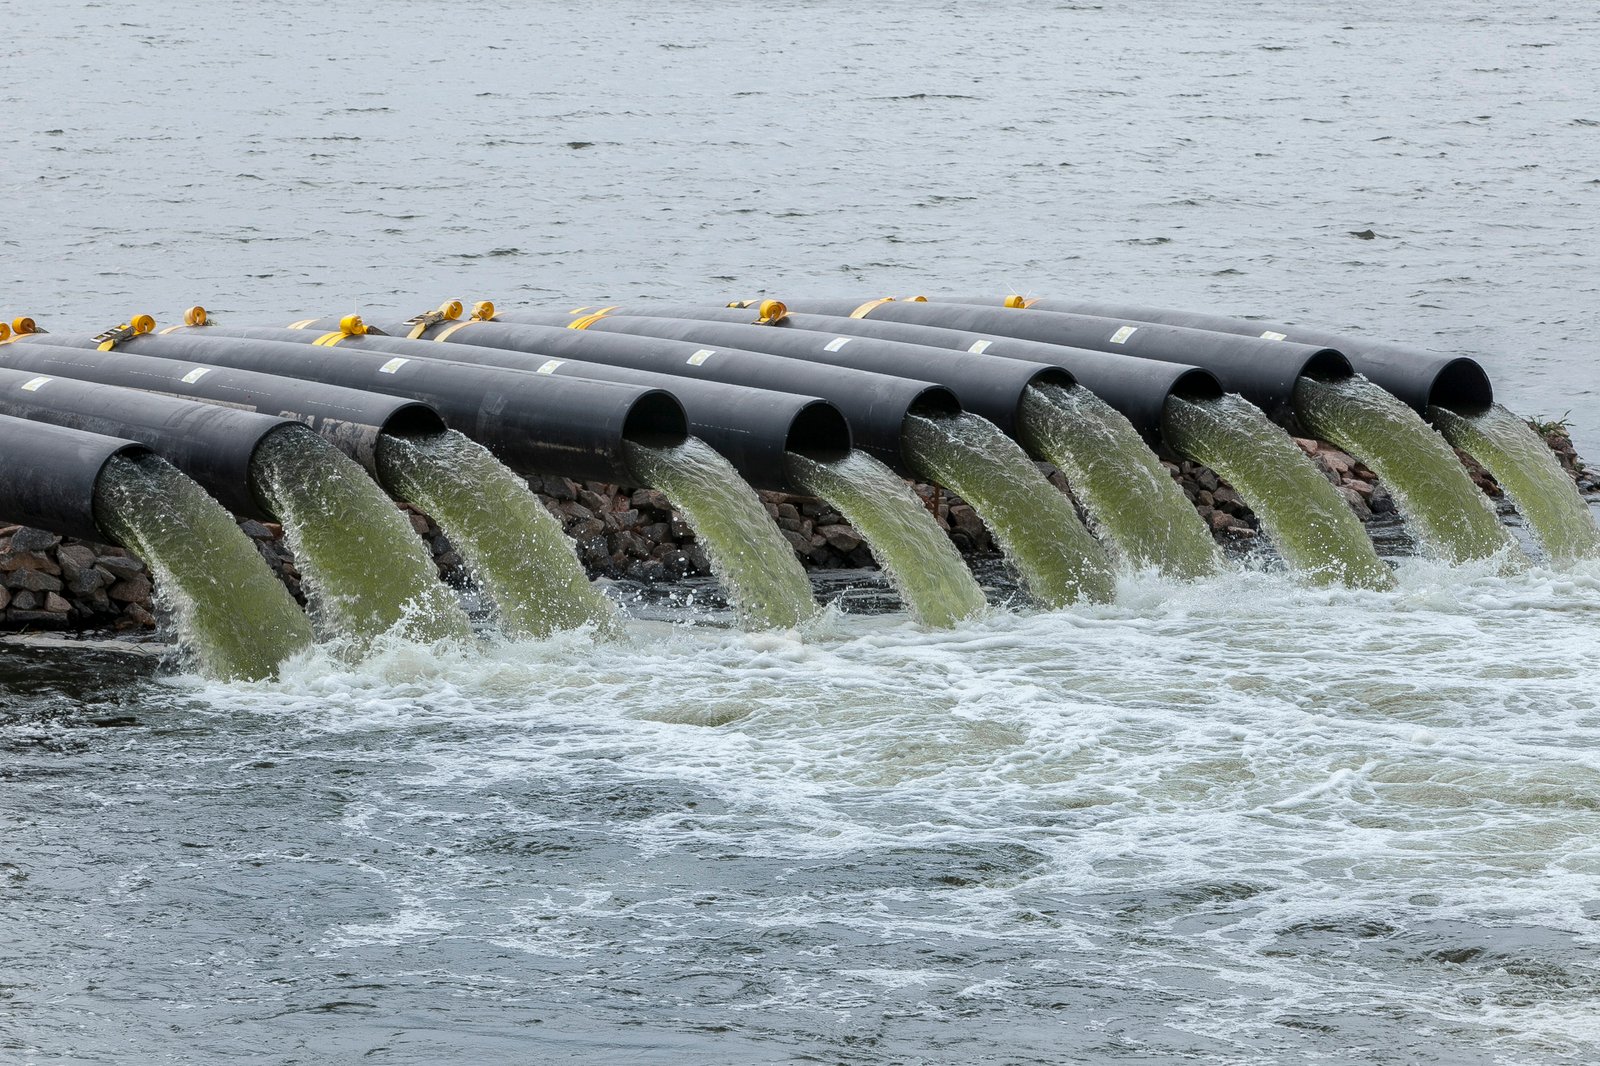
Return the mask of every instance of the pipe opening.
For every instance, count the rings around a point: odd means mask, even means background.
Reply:
[[[1192,402],[1219,400],[1223,394],[1223,389],[1218,378],[1210,372],[1202,369],[1194,368],[1185,371],[1177,377],[1168,389],[1168,395]]]
[[[1492,386],[1484,368],[1474,360],[1462,357],[1451,360],[1443,365],[1435,375],[1428,392],[1428,405],[1444,408],[1463,415],[1482,414],[1494,403]]]
[[[380,433],[393,436],[414,437],[430,436],[445,432],[447,426],[436,410],[427,404],[417,402],[405,404],[393,412],[379,428]]]
[[[825,400],[816,400],[805,405],[791,421],[785,444],[785,450],[805,457],[819,463],[834,462],[845,458],[851,450],[852,439],[849,424],[837,407]]]
[[[1321,381],[1335,381],[1353,376],[1355,372],[1350,360],[1342,353],[1332,348],[1324,348],[1314,352],[1301,367],[1300,376],[1309,376]]]
[[[960,413],[962,409],[959,400],[953,391],[943,386],[932,385],[917,394],[908,406],[906,414],[927,415],[952,415]]]
[[[650,390],[639,397],[630,408],[623,424],[622,433],[624,439],[655,448],[673,447],[686,441],[689,435],[685,412],[677,398],[663,390]]]

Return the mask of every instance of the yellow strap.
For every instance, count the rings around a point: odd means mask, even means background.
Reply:
[[[307,328],[319,320],[316,318],[309,318],[289,324],[286,328],[299,330]]]
[[[340,331],[334,331],[319,336],[313,343],[314,346],[331,347],[339,344],[342,340],[351,335]]]
[[[586,312],[591,311],[591,307],[587,305],[571,309],[568,313],[572,315],[581,315]]]
[[[407,339],[419,339],[428,329],[432,323],[424,322],[415,325],[407,335]]]
[[[1030,308],[1043,297],[1038,297],[1036,298],[1027,299],[1022,303],[1023,308]]]
[[[165,328],[159,331],[159,335],[168,335],[178,330],[188,328],[186,324],[180,323]]]
[[[852,312],[849,317],[855,319],[863,319],[867,317],[873,309],[885,303],[893,302],[893,297],[877,299],[861,305]]]
[[[595,322],[605,317],[620,305],[613,305],[577,319],[569,324],[568,329],[585,330]]]
[[[442,342],[446,340],[455,332],[478,321],[483,321],[476,319],[455,322],[430,339],[435,342]]]

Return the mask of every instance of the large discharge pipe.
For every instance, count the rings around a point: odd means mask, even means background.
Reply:
[[[1236,392],[1281,423],[1292,419],[1294,385],[1303,374],[1325,379],[1349,377],[1354,371],[1345,356],[1331,347],[1296,344],[1166,325],[1130,324],[1125,320],[1064,313],[917,301],[882,300],[865,303],[827,299],[795,301],[791,306],[801,312],[938,326],[1135,356],[1144,359],[1198,365],[1214,373],[1228,392]]]
[[[1248,320],[1213,314],[1170,310],[1117,302],[1058,298],[1026,299],[1011,297],[949,299],[950,303],[999,305],[1116,319],[1126,324],[1154,323],[1274,341],[1331,347],[1343,353],[1358,372],[1424,415],[1430,405],[1470,414],[1486,410],[1493,402],[1493,388],[1483,367],[1474,360],[1328,330]]]
[[[669,447],[687,439],[687,424],[681,404],[665,391],[628,385],[535,375],[492,368],[351,351],[337,358],[301,344],[178,334],[162,336],[146,334],[122,341],[116,349],[157,358],[230,367],[419,399],[433,407],[450,427],[482,443],[515,470],[565,475],[582,480],[625,482],[631,478],[624,454],[624,440]],[[53,342],[96,348],[95,339],[85,335],[49,334]]]
[[[301,427],[298,421],[117,387],[9,369],[0,369],[0,414],[136,441],[150,448],[200,484],[223,505],[240,516],[272,521],[271,511],[256,496],[251,475],[252,461],[263,441],[286,426]]]
[[[820,365],[745,350],[705,346],[687,342],[612,334],[588,334],[584,330],[504,324],[494,321],[445,321],[426,327],[418,334],[421,339],[496,347],[545,357],[603,363],[691,379],[707,380],[824,398],[837,406],[848,421],[855,444],[900,473],[910,473],[914,467],[904,452],[902,432],[907,415],[918,413],[955,413],[962,408],[952,391],[930,381]],[[418,332],[404,322],[376,323],[382,332],[401,335]],[[334,320],[314,320],[305,328],[320,329]]]
[[[17,343],[0,346],[0,367],[124,387],[157,394],[218,404],[235,409],[300,420],[372,473],[376,473],[376,447],[379,434],[416,435],[443,431],[446,425],[436,411],[420,401],[367,391],[335,387],[282,376],[244,371],[198,362],[178,362],[138,355],[122,350],[107,352],[49,343],[56,334],[34,334],[25,339],[36,343]]]
[[[785,456],[792,452],[822,463],[841,459],[852,449],[850,426],[836,406],[821,398],[680,377],[584,361],[548,358],[512,350],[464,344],[448,345],[373,333],[350,333],[322,343],[322,347],[464,363],[565,377],[616,382],[668,391],[683,404],[691,432],[727,459],[756,488],[787,492],[802,491],[792,483]],[[325,334],[284,328],[206,325],[178,331],[179,335],[237,337],[315,344]]]
[[[0,512],[10,520],[63,535],[106,544],[120,543],[112,534],[100,526],[94,505],[100,480],[112,458],[119,456],[134,458],[151,453],[149,447],[134,441],[0,414],[0,505]]]
[[[904,323],[793,313],[762,314],[756,309],[643,304],[632,307],[619,307],[589,324],[588,333],[602,328],[611,315],[632,315],[733,324],[761,323],[780,332],[795,331],[826,351],[831,346],[849,356],[856,338],[916,346],[921,352],[934,347],[964,358],[976,357],[974,369],[980,373],[1004,360],[1057,368],[1120,412],[1151,445],[1160,444],[1168,397],[1177,395],[1192,399],[1215,399],[1223,394],[1215,375],[1198,367],[1026,340]],[[934,368],[943,364],[934,361],[921,375],[957,388]],[[495,320],[518,318],[520,313],[496,313]]]

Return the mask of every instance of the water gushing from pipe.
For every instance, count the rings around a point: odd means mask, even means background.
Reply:
[[[286,543],[299,563],[315,619],[360,649],[397,627],[404,638],[422,643],[470,637],[470,625],[455,596],[440,581],[430,554],[405,517],[360,466],[307,429],[292,425],[265,437],[252,461],[252,479],[257,492],[283,525]]]
[[[965,412],[957,414],[912,414],[905,419],[903,442],[915,468],[929,479],[952,489],[968,501],[984,520],[1034,598],[1053,609],[1081,599],[1107,603],[1114,595],[1113,569],[1105,551],[1080,521],[1070,500],[1043,477],[1023,449],[987,420]]]
[[[1052,462],[1064,475],[1095,526],[1134,568],[1155,567],[1171,577],[1191,578],[1218,571],[1223,559],[1210,533],[1173,478],[1123,415],[1085,388],[1042,385],[1028,388],[1023,396],[1019,432],[1028,448]]]
[[[225,679],[261,679],[273,676],[281,662],[313,643],[311,624],[230,514],[198,485],[158,456],[118,457],[111,458],[97,484],[93,508],[99,525],[147,563],[159,598],[172,611],[181,644],[203,673]]]
[[[983,611],[987,603],[982,591],[954,546],[910,487],[891,470],[863,451],[853,450],[844,459],[822,462],[791,452],[787,457],[788,476],[809,494],[828,500],[862,534],[891,584],[896,588],[910,613],[923,624],[946,629]]]
[[[1509,565],[1525,561],[1507,530],[1501,526],[1486,496],[1473,483],[1450,446],[1409,407],[1362,376],[1327,382],[1303,375],[1294,385],[1295,414],[1314,432],[1361,459],[1388,485],[1408,525],[1432,553],[1453,564],[1503,555]]]
[[[1362,524],[1331,483],[1297,445],[1257,407],[1232,393],[1216,399],[1186,399],[1175,396],[1166,401],[1166,437],[1178,451],[1210,468],[1230,482],[1257,515],[1287,564],[1317,584],[1339,584],[1376,589],[1392,588],[1394,577],[1378,556]]]
[[[456,431],[415,436],[382,435],[377,444],[377,465],[385,484],[437,520],[496,606],[502,629],[510,636],[542,638],[556,631],[591,625],[608,636],[619,637],[623,631],[615,607],[588,579],[560,525],[518,475],[499,462],[489,450]]]
[[[753,490],[724,457],[693,436],[679,446],[656,447],[625,440],[627,462],[641,483],[652,486],[667,496],[674,508],[686,515],[743,626],[750,628],[792,628],[817,615],[809,579],[789,543],[784,539]]]

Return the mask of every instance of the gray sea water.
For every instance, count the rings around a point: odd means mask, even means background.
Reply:
[[[1404,557],[1394,593],[1315,591],[1261,568],[1186,586],[1124,575],[1116,604],[1051,612],[1003,611],[945,634],[921,630],[900,613],[830,612],[808,631],[748,636],[675,606],[636,612],[627,646],[599,647],[584,636],[449,652],[395,644],[358,667],[313,654],[272,685],[210,684],[155,659],[76,648],[0,646],[0,1063],[1593,1063],[1600,1047],[1600,570],[1499,576]],[[1600,16],[1590,4],[1546,2],[909,4],[244,2],[9,4],[0,105],[0,311],[72,330],[201,304],[237,323],[373,308],[420,310],[448,297],[567,306],[619,299],[999,291],[1088,294],[1349,328],[1480,357],[1512,410],[1571,421],[1582,450],[1600,457],[1595,251],[1600,214]]]

